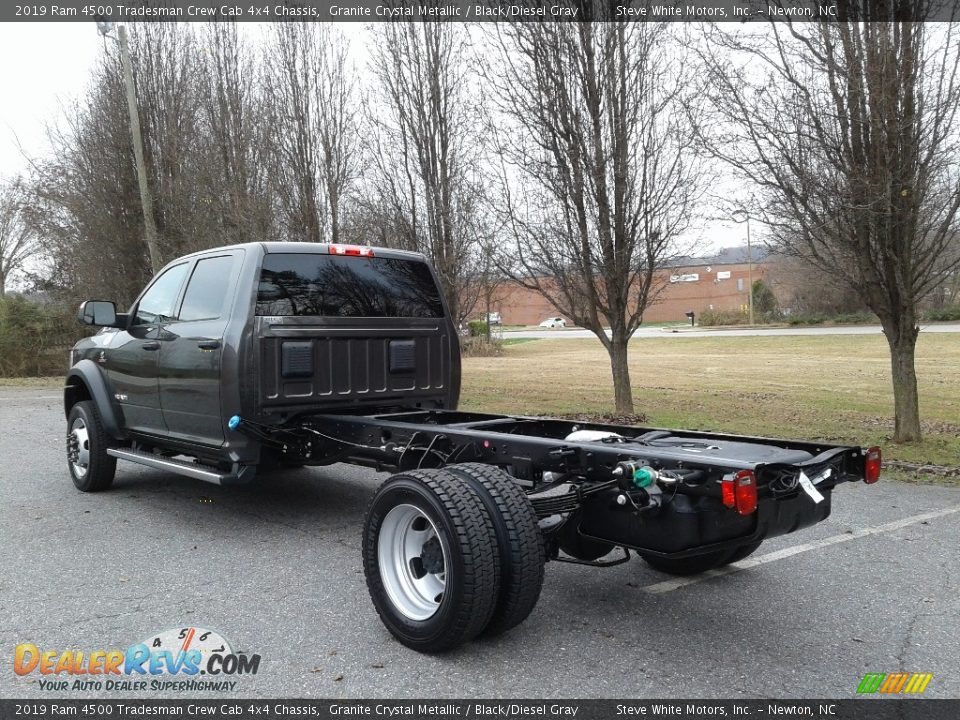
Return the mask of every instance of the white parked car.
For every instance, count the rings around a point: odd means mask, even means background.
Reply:
[[[490,312],[487,318],[488,324],[493,325],[499,325],[502,323],[501,316],[501,312]]]
[[[564,328],[566,325],[566,321],[561,317],[552,317],[546,319],[539,324],[539,327],[544,328]]]

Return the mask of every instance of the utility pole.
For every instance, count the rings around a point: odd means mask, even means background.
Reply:
[[[142,136],[126,30],[125,25],[118,25],[118,34],[122,66],[124,77],[130,124],[142,210],[144,221],[145,239],[149,254],[152,272],[157,273],[163,265],[159,251],[158,234],[154,216],[152,199],[149,188],[145,163]]]
[[[748,213],[746,220],[747,245],[748,255],[748,297],[749,319],[749,325],[754,326],[754,306],[753,291],[752,272],[753,268],[751,239],[750,228],[750,217]]]
[[[750,229],[750,216],[748,212],[744,210],[736,210],[731,213],[731,217],[736,223],[746,222],[746,234],[748,257],[747,256],[748,270],[748,320],[751,327],[754,323],[754,312],[753,293],[752,272],[753,268],[752,257],[752,249]]]

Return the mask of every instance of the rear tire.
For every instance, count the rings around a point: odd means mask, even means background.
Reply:
[[[445,651],[474,638],[487,626],[494,612],[499,594],[500,559],[493,525],[479,496],[460,478],[441,470],[403,472],[393,476],[382,485],[372,500],[365,519],[362,556],[368,589],[376,610],[387,629],[404,645],[420,652],[433,653]]]
[[[536,606],[543,584],[545,559],[545,549],[536,514],[527,496],[510,475],[501,469],[477,463],[449,465],[446,471],[463,479],[473,490],[484,505],[488,514],[492,520],[500,557],[500,592],[494,613],[481,635],[490,637],[503,633],[522,623]]]
[[[738,547],[724,563],[725,564],[734,563],[744,559],[756,551],[762,545],[762,540],[750,543]]]
[[[720,566],[726,563],[730,550],[723,550],[696,556],[677,559],[664,558],[647,554],[640,551],[640,556],[653,568],[668,574],[682,576],[695,575]]]
[[[96,492],[108,489],[114,480],[116,469],[116,458],[108,455],[106,451],[109,444],[109,437],[104,430],[100,415],[94,402],[89,400],[76,403],[71,409],[67,421],[67,454],[68,466],[74,485],[83,492]]]

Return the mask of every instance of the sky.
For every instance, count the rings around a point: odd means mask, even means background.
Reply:
[[[45,23],[0,23],[0,177],[8,177],[26,169],[27,164],[19,145],[30,155],[43,154],[46,150],[44,127],[57,117],[60,108],[81,93],[86,86],[90,70],[104,47],[93,23]]]
[[[0,178],[7,178],[29,169],[28,157],[41,156],[48,151],[45,134],[45,126],[55,121],[63,108],[84,92],[92,68],[105,49],[103,39],[98,35],[94,23],[45,23],[0,23]],[[745,225],[731,222],[710,222],[701,230],[704,249],[745,244]],[[355,24],[348,28],[357,65],[362,65],[366,55],[362,26]],[[755,241],[762,241],[763,229],[759,224],[752,224],[751,231]]]

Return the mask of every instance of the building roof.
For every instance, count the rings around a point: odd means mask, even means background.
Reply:
[[[667,267],[688,267],[747,264],[750,257],[753,263],[764,262],[771,253],[765,245],[755,245],[751,247],[749,255],[747,245],[722,248],[714,254],[702,256],[679,256],[668,261],[663,265]]]

